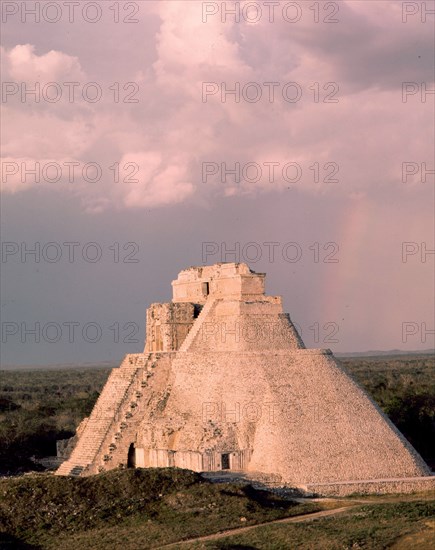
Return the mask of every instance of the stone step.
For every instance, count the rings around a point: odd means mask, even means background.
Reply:
[[[107,450],[106,454],[110,455],[115,451],[110,450],[110,446],[114,444],[114,445],[118,445],[119,440],[122,438],[122,431],[120,427],[121,423],[126,421],[122,420],[117,423],[114,428],[110,442],[107,446]],[[135,389],[131,392],[134,397],[135,403],[143,397],[143,392],[144,388],[142,385],[143,380],[145,379],[147,380],[153,376],[154,372],[150,371],[140,380]],[[116,439],[115,436],[116,433],[120,434],[120,438]],[[138,398],[137,394],[141,394]],[[134,411],[136,407],[134,407],[133,410]]]
[[[56,472],[57,475],[71,475],[71,471],[74,469],[79,468],[81,469],[81,472],[84,468],[85,467],[81,464],[73,464],[68,462],[70,461],[67,461],[60,466]]]
[[[93,410],[85,427],[68,461],[59,468],[56,473],[60,475],[80,475],[82,470],[77,469],[73,472],[73,466],[81,467],[83,469],[88,465],[92,463],[101,447],[113,424],[121,406],[126,397],[131,386],[138,371],[138,367],[114,369],[111,374]]]
[[[102,446],[107,437],[108,442],[106,454],[110,454],[108,445],[113,442],[115,433],[123,433],[120,426],[125,420],[125,415],[137,407],[131,407],[131,403],[136,403],[142,396],[143,389],[142,382],[152,376],[153,371],[146,369],[143,376],[139,376],[136,385],[134,382],[139,370],[147,366],[151,354],[144,354],[138,355],[134,354],[126,356],[120,367],[113,370],[90,416],[82,434],[69,459],[60,466],[56,473],[60,475],[80,475],[82,471],[94,461],[98,453],[102,451]]]

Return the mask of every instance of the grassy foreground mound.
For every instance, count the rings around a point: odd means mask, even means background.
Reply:
[[[0,537],[3,541],[2,548],[107,548],[145,548],[228,529],[319,510],[320,506],[315,503],[298,504],[268,492],[258,491],[247,485],[210,483],[191,471],[179,469],[152,469],[117,470],[86,478],[59,477],[48,474],[35,474],[17,478],[7,478],[0,480]]]

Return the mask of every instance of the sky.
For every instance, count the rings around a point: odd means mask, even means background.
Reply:
[[[266,273],[266,293],[283,296],[284,307],[297,326],[307,347],[329,348],[336,352],[397,349],[422,350],[434,347],[434,2],[366,1],[343,0],[335,2],[288,1],[206,2],[192,0],[109,2],[2,2],[1,301],[2,365],[23,365],[117,361],[144,348],[145,310],[151,303],[171,301],[171,282],[183,268],[220,262],[245,262],[255,271]]]

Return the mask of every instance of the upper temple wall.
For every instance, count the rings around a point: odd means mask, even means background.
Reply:
[[[147,310],[145,352],[172,351],[178,350],[186,337],[194,322],[197,312],[193,303],[154,303]]]
[[[213,266],[193,267],[179,273],[178,279],[172,282],[173,290],[173,302],[186,302],[203,303],[207,300],[208,296],[215,298],[233,298],[245,300],[258,299],[264,296],[265,290],[265,274],[256,273],[252,272],[246,264],[228,263],[230,264],[217,264]]]

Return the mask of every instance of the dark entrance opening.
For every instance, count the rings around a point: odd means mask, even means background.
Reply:
[[[203,295],[209,295],[209,283],[207,282],[203,283],[202,284],[202,291]]]
[[[129,468],[135,468],[136,464],[135,447],[133,443],[131,443],[128,451],[127,466]]]
[[[226,453],[221,455],[221,464],[222,470],[229,470],[230,468],[230,454],[228,453]]]

